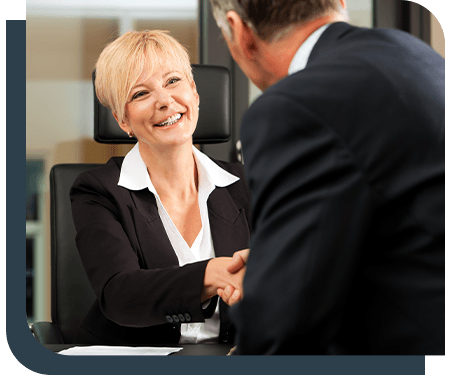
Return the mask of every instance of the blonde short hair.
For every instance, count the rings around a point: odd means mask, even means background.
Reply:
[[[102,104],[110,109],[117,117],[121,123],[125,116],[125,107],[131,90],[146,67],[150,67],[148,77],[152,76],[158,68],[170,61],[175,63],[190,82],[193,82],[192,70],[187,51],[176,39],[169,35],[167,31],[155,30],[147,30],[143,31],[130,31],[124,34],[106,46],[100,55],[96,65],[95,85],[97,97]]]

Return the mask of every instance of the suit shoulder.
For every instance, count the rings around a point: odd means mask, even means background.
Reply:
[[[123,157],[111,157],[106,164],[98,166],[83,172],[77,177],[72,187],[89,184],[90,185],[98,184],[102,186],[107,186],[116,185],[119,179],[121,166],[123,161]]]
[[[120,171],[122,163],[124,158],[122,157],[113,157],[107,161],[108,162],[103,165],[99,166],[87,171],[80,175],[87,174],[88,174],[96,177],[100,179],[105,179],[103,178],[112,177],[109,175],[120,175]]]

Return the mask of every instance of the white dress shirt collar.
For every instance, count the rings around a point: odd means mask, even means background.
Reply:
[[[121,169],[118,185],[126,188],[130,190],[141,190],[147,187],[156,197],[158,195],[152,183],[145,164],[139,152],[139,143],[136,143],[132,150],[125,156]],[[239,180],[239,178],[231,174],[220,167],[206,155],[193,146],[193,152],[197,162],[197,166],[199,173],[205,177],[205,179],[198,179],[203,181],[207,180],[217,187],[225,187]]]
[[[321,27],[312,33],[302,44],[297,51],[289,66],[288,73],[290,75],[304,69],[306,66],[312,50],[320,37],[323,33],[331,24],[331,22]]]

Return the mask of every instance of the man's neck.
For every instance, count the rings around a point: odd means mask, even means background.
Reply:
[[[289,67],[294,56],[300,47],[311,35],[314,31],[327,24],[346,20],[344,16],[339,13],[333,13],[333,14],[315,19],[307,22],[295,28],[278,40],[271,42],[261,41],[261,58],[259,62],[261,68],[266,71],[265,78],[263,85],[262,90],[266,89],[288,75]]]

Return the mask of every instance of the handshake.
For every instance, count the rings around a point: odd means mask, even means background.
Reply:
[[[211,259],[208,263],[205,270],[204,281],[201,300],[203,302],[217,295],[226,303],[231,306],[242,299],[243,295],[243,278],[245,273],[247,260],[249,253],[249,249],[244,249],[234,253],[233,257],[220,257]]]

